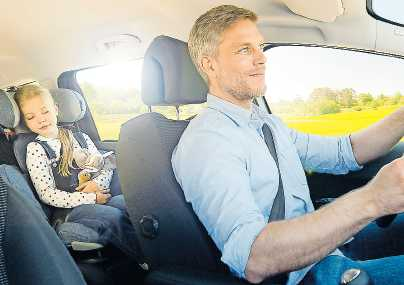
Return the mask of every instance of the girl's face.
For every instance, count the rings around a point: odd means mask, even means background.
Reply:
[[[57,138],[58,134],[57,123],[57,117],[58,111],[57,107],[49,96],[43,95],[38,95],[25,100],[22,103],[20,108],[26,124],[29,129],[33,132],[45,137],[52,138]]]

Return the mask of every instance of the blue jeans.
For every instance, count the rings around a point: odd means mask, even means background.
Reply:
[[[86,241],[91,242],[93,237],[98,236],[97,243],[106,244],[110,243],[131,257],[136,258],[138,250],[136,240],[137,240],[136,233],[130,221],[127,211],[123,195],[122,194],[112,197],[105,205],[95,204],[80,205],[74,208],[69,214],[66,219],[66,222],[59,227],[57,231],[64,241],[75,240]],[[72,227],[75,227],[71,224],[82,225],[93,231],[92,233],[80,231],[72,231]],[[66,231],[65,229],[66,225],[70,227]]]
[[[380,228],[373,222],[356,235],[353,241],[339,248],[345,255],[345,257],[335,256],[329,256],[318,263],[311,269],[304,279],[301,284],[331,284],[339,284],[342,273],[349,268],[358,268],[367,272],[374,284],[381,285],[387,284],[389,285],[404,284],[404,255],[399,255],[404,253],[404,214],[399,214],[389,228],[384,229]]]

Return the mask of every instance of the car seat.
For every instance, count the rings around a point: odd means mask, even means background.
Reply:
[[[220,260],[220,253],[192,209],[190,204],[186,202],[182,191],[174,176],[171,164],[171,155],[189,121],[185,120],[171,120],[158,113],[150,112],[132,119],[122,125],[117,146],[117,163],[122,189],[133,225],[139,234],[139,242],[150,271],[145,280],[145,284],[249,284],[245,281],[231,276],[228,269]],[[151,109],[155,106],[173,106],[177,107],[187,104],[197,104],[205,102],[208,89],[190,59],[186,43],[166,36],[159,36],[153,40],[145,55],[143,66],[141,97],[144,103]]]
[[[30,284],[34,285],[47,284],[59,284],[63,285],[78,284],[86,284],[81,273],[66,248],[50,226],[43,217],[42,209],[29,201],[30,197],[24,196],[9,182],[13,182],[0,174],[0,284],[13,284],[17,285]],[[13,166],[1,166],[17,171]]]
[[[35,139],[36,135],[30,131],[28,129],[20,118],[20,113],[12,94],[0,90],[0,124],[11,129],[15,128],[16,136],[13,143],[13,147],[15,156],[21,171],[29,182],[30,181],[26,163],[26,148],[28,144]],[[103,245],[99,241],[99,236],[97,232],[81,224],[67,222],[58,226],[57,231],[62,240],[67,246],[76,251],[86,251],[103,248]],[[65,125],[74,125],[76,121],[81,119],[86,111],[84,100],[77,92],[65,89],[55,89],[50,90],[55,102],[59,107],[58,122]],[[52,207],[41,203],[42,207],[48,218],[52,216]],[[88,237],[91,242],[80,240],[80,234]],[[33,188],[31,182],[31,190]],[[75,234],[79,231],[79,235]]]

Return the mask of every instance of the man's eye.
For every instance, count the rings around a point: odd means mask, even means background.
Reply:
[[[248,54],[250,50],[250,48],[249,47],[245,47],[240,49],[239,48],[238,53],[243,54]]]
[[[45,111],[43,111],[42,114],[46,114],[50,112],[47,110]]]
[[[28,121],[33,119],[35,117],[26,117],[26,121],[27,119]]]

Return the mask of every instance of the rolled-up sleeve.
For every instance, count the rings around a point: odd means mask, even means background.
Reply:
[[[244,272],[249,256],[252,244],[257,236],[266,225],[265,219],[257,204],[251,191],[246,158],[242,148],[239,143],[212,130],[204,130],[190,136],[186,136],[174,152],[172,159],[173,169],[176,177],[184,192],[186,200],[191,203],[195,212],[222,253],[222,261],[227,264],[233,273],[239,277],[245,277]]]
[[[320,136],[302,133],[296,131],[290,128],[290,136],[297,149],[300,159],[305,170],[323,173],[338,174],[345,174],[351,171],[361,170],[363,166],[358,164],[354,156],[349,136],[330,137],[328,136]]]
[[[227,264],[233,273],[235,275],[240,278],[245,278],[245,270],[249,257],[252,245],[256,238],[266,225],[265,221],[262,219],[257,219],[256,221],[252,221],[248,223],[240,225],[229,237],[225,244],[222,252],[222,256],[221,260],[226,264]]]

